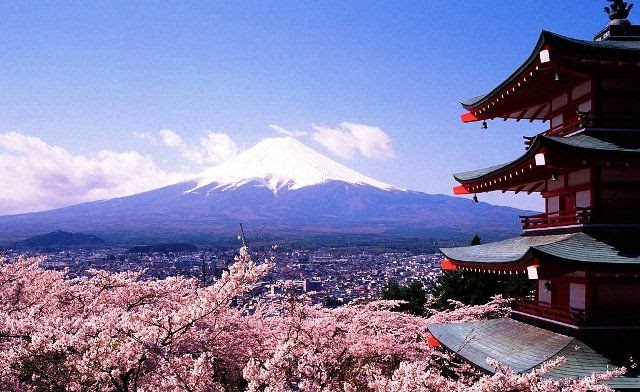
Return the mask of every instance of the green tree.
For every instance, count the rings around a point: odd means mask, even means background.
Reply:
[[[437,299],[432,305],[433,309],[442,310],[450,309],[451,306],[448,300],[453,299],[469,305],[480,305],[488,302],[492,296],[500,294],[506,297],[519,297],[528,296],[531,292],[533,288],[532,283],[525,275],[498,275],[489,273],[465,271],[444,271],[438,283],[430,289],[430,294]],[[480,245],[481,240],[477,233],[471,241],[469,245]]]
[[[405,312],[419,316],[424,313],[424,306],[426,302],[426,292],[424,289],[422,282],[415,280],[404,287],[394,280],[390,280],[382,292],[382,298],[385,300],[399,300],[407,302],[396,309],[398,311]]]
[[[342,306],[344,303],[336,298],[331,296],[328,297],[324,299],[324,306],[328,308],[336,308]]]

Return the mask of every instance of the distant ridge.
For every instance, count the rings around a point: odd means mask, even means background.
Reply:
[[[60,230],[31,237],[23,241],[14,243],[14,246],[37,247],[72,247],[103,246],[106,244],[103,239],[95,235],[80,233],[73,233]]]

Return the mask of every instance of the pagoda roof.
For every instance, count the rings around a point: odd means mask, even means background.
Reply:
[[[460,323],[434,324],[428,325],[428,330],[442,345],[456,353],[472,364],[490,373],[496,373],[494,369],[487,364],[486,359],[492,358],[520,373],[528,372],[539,367],[545,362],[563,356],[567,361],[553,370],[544,377],[557,379],[590,377],[593,373],[601,373],[617,368],[610,359],[579,339],[528,324],[509,318],[501,318],[476,322]],[[623,376],[613,379],[605,384],[617,389],[640,388],[640,380],[636,377]]]
[[[479,245],[453,248],[442,248],[441,251],[446,257],[456,262],[471,263],[502,264],[502,265],[519,264],[525,263],[532,259],[531,252],[533,248],[561,241],[571,237],[573,234],[562,234],[558,235],[532,236],[521,236],[508,239],[501,241]]]
[[[535,155],[545,149],[553,148],[565,151],[570,151],[591,155],[600,153],[629,155],[640,154],[640,138],[637,133],[630,131],[609,130],[601,129],[596,130],[588,129],[581,133],[569,137],[547,136],[542,134],[535,137],[529,149],[520,157],[510,162],[503,164],[476,170],[459,173],[453,175],[456,180],[462,184],[477,182],[497,176],[524,164],[534,159]]]
[[[554,83],[553,76],[561,66],[570,69],[604,66],[610,62],[616,64],[623,60],[627,61],[631,67],[635,67],[640,57],[640,41],[632,40],[610,40],[596,41],[573,39],[547,31],[542,31],[538,41],[529,57],[517,70],[489,93],[477,96],[461,102],[462,107],[470,111],[462,116],[463,121],[467,122],[498,117],[527,118],[531,120],[538,119],[545,119],[549,112],[529,95],[528,101],[533,101],[529,107],[514,107],[499,109],[500,105],[490,110],[491,106],[498,104],[500,100],[505,101],[507,96],[511,93],[511,97],[518,96],[518,92],[526,91],[532,89],[547,93],[557,91],[558,83]],[[587,75],[591,71],[586,71],[583,76],[577,74],[565,75],[568,80],[562,83],[577,83],[590,79]],[[554,54],[543,63],[540,57],[542,50],[554,50]],[[569,61],[562,61],[562,54],[571,54]],[[585,62],[584,57],[588,57],[594,61]],[[573,54],[577,54],[581,58],[576,60]],[[520,114],[514,117],[512,115],[519,112]]]
[[[449,259],[455,263],[501,267],[507,267],[515,265],[526,265],[534,260],[551,259],[573,263],[600,265],[616,265],[620,266],[631,265],[640,265],[640,245],[637,241],[638,232],[629,233],[605,232],[592,233],[578,232],[579,233],[536,236],[523,236],[481,245],[453,248],[444,248],[440,251]]]

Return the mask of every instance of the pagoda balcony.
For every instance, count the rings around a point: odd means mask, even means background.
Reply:
[[[547,230],[555,228],[572,227],[582,226],[591,222],[591,210],[586,208],[575,208],[577,209],[557,212],[545,213],[528,216],[520,216],[523,230],[526,232],[541,230]]]
[[[517,316],[543,321],[561,323],[577,328],[583,329],[588,328],[599,328],[640,327],[640,314],[634,309],[591,309],[587,310],[569,307],[536,300],[530,297],[528,298],[515,298],[511,305],[513,314]]]
[[[593,115],[587,114],[581,114],[576,117],[566,122],[564,122],[542,133],[543,135],[548,136],[564,136],[572,134],[581,130],[587,126],[590,126],[593,122]]]
[[[574,118],[542,132],[539,134],[546,136],[567,136],[582,130],[586,127],[592,126],[594,122],[592,114],[580,114]],[[535,137],[524,136],[526,149],[529,149]]]
[[[585,310],[540,301],[530,298],[516,298],[512,304],[512,311],[517,315],[534,318],[549,320],[577,327],[585,325],[587,318],[587,314]]]
[[[593,113],[578,112],[577,116],[573,117],[562,123],[548,129],[540,133],[541,135],[559,137],[568,136],[588,128],[606,128],[629,129],[640,129],[640,120],[636,117],[617,115],[597,115]],[[535,137],[524,136],[526,149],[530,147]]]

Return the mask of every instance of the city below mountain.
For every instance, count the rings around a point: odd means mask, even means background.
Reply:
[[[308,234],[331,235],[381,234],[386,235],[412,234],[431,239],[471,238],[478,231],[487,239],[512,235],[520,231],[518,216],[525,211],[441,195],[433,195],[401,189],[365,176],[330,159],[290,137],[266,139],[232,159],[206,171],[196,178],[158,189],[130,196],[86,203],[49,211],[0,217],[0,241],[15,240],[55,230],[67,230],[93,233],[109,241],[140,242],[210,241],[218,236],[236,237],[241,222],[251,232],[261,231],[274,235],[300,236]]]
[[[135,246],[127,250],[126,253],[139,253],[143,254],[150,253],[162,253],[177,252],[175,253],[184,252],[195,252],[199,249],[195,245],[183,243],[172,243],[170,244],[144,245],[139,246]]]

